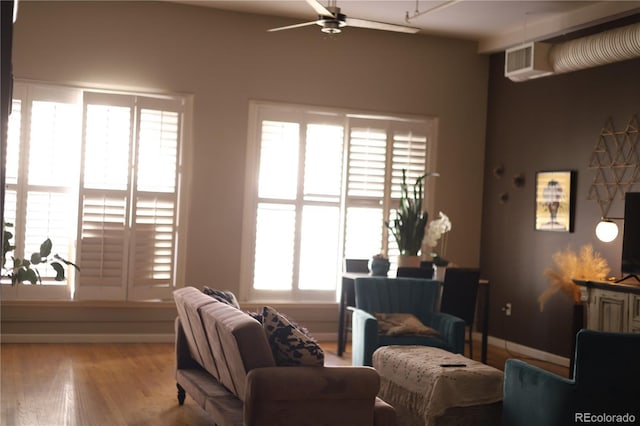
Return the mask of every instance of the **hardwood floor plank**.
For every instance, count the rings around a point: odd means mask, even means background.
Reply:
[[[123,344],[12,344],[2,343],[0,347],[1,380],[0,385],[0,424],[10,426],[146,426],[169,425],[192,426],[214,426],[213,421],[188,395],[184,406],[178,406],[174,375],[175,356],[173,343]],[[352,365],[349,345],[344,357],[336,357],[336,342],[321,343],[326,355],[326,365]],[[501,370],[506,359],[512,355],[500,348],[489,347],[488,363]],[[569,369],[551,364],[524,359],[565,377]],[[474,348],[474,353],[480,354],[480,350]]]

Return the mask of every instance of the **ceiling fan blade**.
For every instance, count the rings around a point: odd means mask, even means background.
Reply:
[[[267,30],[268,32],[272,32],[284,30],[293,29],[316,24],[319,22],[317,21],[311,21],[309,22],[308,22],[297,24],[282,27],[274,28]]]
[[[408,33],[415,33],[419,32],[419,28],[410,27],[372,21],[354,18],[348,18],[347,16],[346,21],[347,26],[389,31],[401,32]]]
[[[335,15],[316,0],[306,0],[306,1],[316,12],[319,16],[335,16]]]

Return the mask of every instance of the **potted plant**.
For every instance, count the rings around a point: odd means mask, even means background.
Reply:
[[[419,256],[425,234],[425,229],[428,219],[428,212],[423,209],[424,191],[424,179],[429,176],[438,176],[438,173],[428,173],[418,177],[410,191],[406,176],[406,169],[402,169],[401,196],[399,202],[399,206],[396,210],[395,218],[391,221],[386,221],[385,224],[396,240],[400,254],[398,261],[398,266],[413,266],[418,267],[420,263],[420,258]]]
[[[65,268],[63,264],[72,266],[79,271],[80,269],[76,264],[63,258],[57,254],[51,255],[53,243],[48,237],[41,245],[38,252],[34,252],[29,259],[21,259],[12,256],[13,265],[6,266],[6,254],[16,248],[11,242],[13,235],[7,228],[14,226],[10,223],[5,223],[3,238],[2,253],[2,269],[11,280],[11,285],[20,284],[27,281],[33,284],[42,284],[42,280],[39,271],[32,266],[43,264],[49,264],[56,272],[55,281],[63,281],[65,278]]]

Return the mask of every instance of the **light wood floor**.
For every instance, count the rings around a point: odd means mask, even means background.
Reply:
[[[214,425],[204,411],[188,397],[183,407],[177,404],[174,376],[174,359],[173,344],[4,344],[0,345],[1,387],[0,425],[13,426],[115,426],[172,425],[187,426]],[[342,359],[335,355],[336,343],[320,343],[326,351],[326,365],[350,365],[350,355],[348,351]],[[512,356],[500,348],[490,347],[487,363],[501,369],[505,359]],[[567,368],[525,360],[567,377]],[[480,349],[478,345],[474,352],[474,358],[479,359]]]

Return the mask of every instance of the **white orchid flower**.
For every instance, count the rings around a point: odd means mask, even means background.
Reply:
[[[438,241],[444,233],[448,232],[452,229],[452,225],[450,219],[443,212],[439,212],[439,218],[431,221],[428,227],[426,239],[426,244],[430,247],[435,247],[438,243]]]

